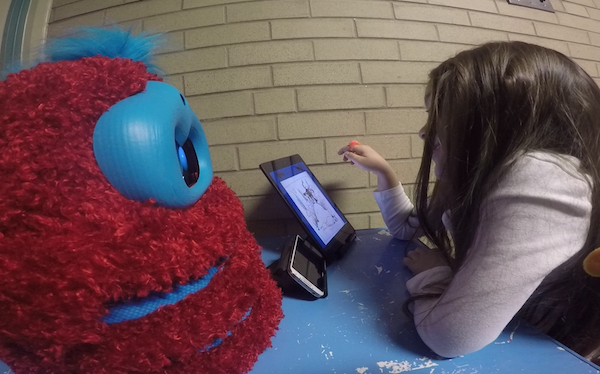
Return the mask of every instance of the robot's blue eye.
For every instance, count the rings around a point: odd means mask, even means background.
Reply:
[[[182,146],[176,143],[175,144],[177,150],[179,162],[182,169],[181,173],[188,187],[193,186],[198,181],[200,173],[199,168],[198,158],[192,141],[188,138]]]
[[[178,145],[176,145],[178,154],[179,161],[183,171],[187,171],[188,169],[188,163],[186,154],[182,147]]]
[[[173,209],[183,209],[196,203],[207,190],[213,179],[213,172],[208,145],[201,123],[188,104],[186,98],[174,87],[162,82],[148,81],[143,91],[117,102],[99,118],[94,130],[93,141],[94,155],[100,169],[111,185],[127,199],[142,202],[150,200],[156,201],[158,205]]]

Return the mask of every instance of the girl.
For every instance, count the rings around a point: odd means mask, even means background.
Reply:
[[[378,188],[374,195],[388,228],[397,238],[406,240],[425,235],[438,249],[420,248],[408,253],[403,263],[416,275],[406,283],[414,304],[414,320],[422,340],[439,356],[454,357],[476,351],[494,341],[513,317],[523,318],[587,358],[598,361],[600,353],[600,278],[593,278],[583,272],[582,261],[600,242],[600,91],[594,81],[570,59],[555,51],[522,42],[488,43],[464,52],[444,62],[431,72],[425,99],[429,115],[426,126],[419,133],[425,144],[416,186],[416,207],[410,202],[392,168],[375,150],[365,145],[341,148],[344,159],[378,176]],[[430,195],[430,171],[433,160],[436,180]]]

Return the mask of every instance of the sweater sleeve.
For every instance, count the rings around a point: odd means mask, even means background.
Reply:
[[[419,228],[419,224],[414,207],[414,206],[405,192],[401,184],[385,191],[377,191],[373,192],[374,197],[379,207],[387,227],[391,234],[395,237],[402,240],[407,240],[412,239]]]
[[[479,226],[464,263],[447,284],[444,293],[438,298],[416,300],[414,307],[415,325],[423,341],[436,353],[444,357],[454,357],[474,352],[493,342],[549,273],[581,249],[585,241],[589,227],[591,209],[589,184],[584,178],[564,169],[560,162],[530,156],[526,156],[516,164],[503,181],[483,203],[480,210]],[[451,277],[448,269],[438,268],[418,279],[412,278],[406,286],[412,294],[427,293],[427,288],[444,281],[444,276]]]

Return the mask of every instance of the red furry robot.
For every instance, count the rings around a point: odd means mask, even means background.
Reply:
[[[239,373],[249,371],[272,337],[281,318],[281,294],[260,259],[259,247],[245,225],[241,203],[221,179],[214,177],[202,128],[182,95],[148,70],[152,67],[143,61],[153,43],[151,38],[135,37],[120,31],[89,30],[85,38],[57,41],[49,61],[8,76],[0,85],[0,357],[17,373]]]

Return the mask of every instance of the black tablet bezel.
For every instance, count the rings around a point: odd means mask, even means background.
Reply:
[[[282,198],[295,217],[304,229],[308,236],[307,238],[312,245],[320,250],[328,263],[339,257],[343,256],[347,249],[349,244],[353,241],[356,235],[354,229],[348,220],[337,206],[331,199],[299,154],[295,154],[290,156],[281,158],[260,164],[260,168],[263,172],[271,184]],[[301,163],[303,167],[311,177],[313,181],[321,191],[328,201],[336,210],[345,223],[333,238],[324,246],[314,237],[311,230],[303,217],[294,209],[293,202],[288,199],[285,193],[271,175],[272,172],[286,168],[299,163]]]

